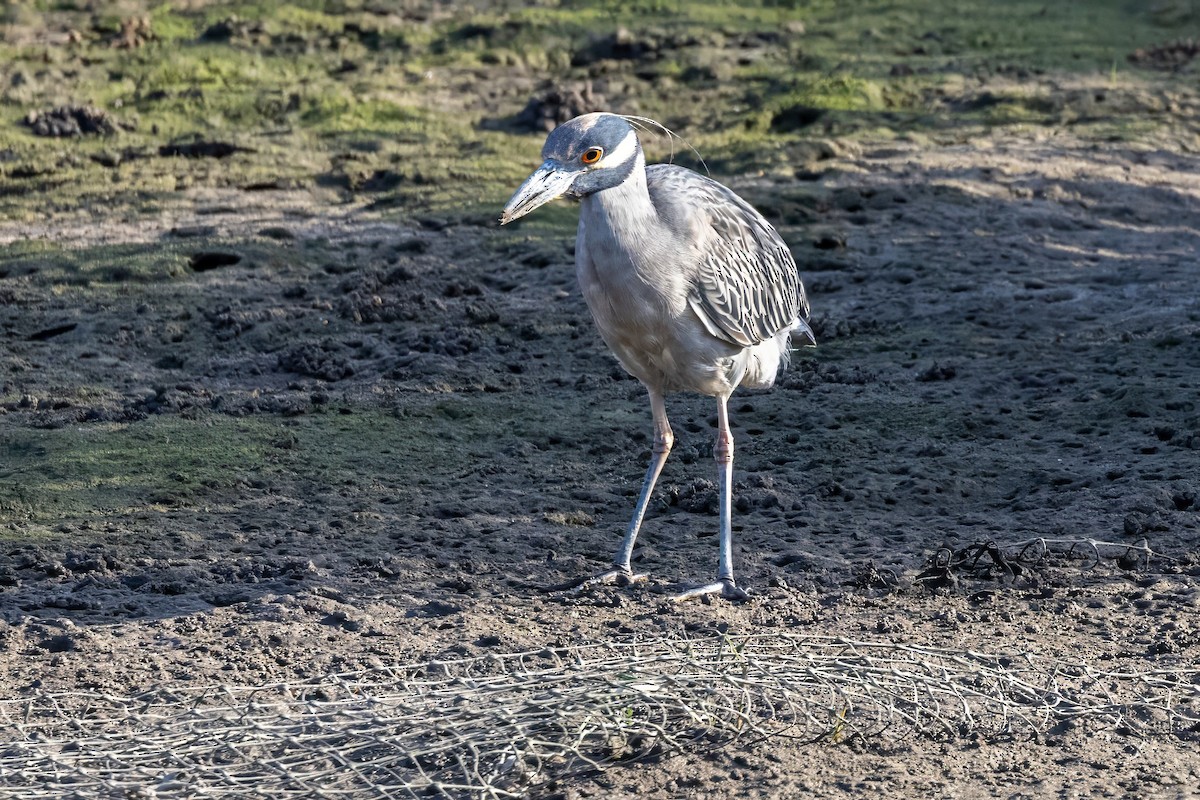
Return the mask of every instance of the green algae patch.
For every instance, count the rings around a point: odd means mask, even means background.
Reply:
[[[67,248],[55,243],[35,240],[17,243],[3,249],[5,272],[10,276],[25,276],[29,283],[58,292],[68,287],[88,287],[107,284],[154,283],[180,278],[189,272],[189,251],[176,243],[150,247],[143,245],[109,245],[80,249]]]
[[[286,241],[275,242],[266,237],[234,240],[209,236],[188,235],[151,243],[107,244],[78,248],[46,240],[19,240],[0,247],[0,276],[26,287],[22,296],[28,302],[34,302],[33,291],[48,290],[59,297],[65,292],[87,289],[102,293],[129,292],[131,285],[169,284],[216,269],[238,266],[243,269],[277,270],[291,268],[299,259],[320,260],[326,249],[309,242],[300,256]]]
[[[258,476],[274,470],[274,442],[280,431],[268,422],[214,416],[199,420],[159,417],[128,424],[97,424],[46,430],[10,427],[6,432],[10,456],[0,471],[0,520],[12,526],[40,528],[75,519],[101,520],[168,506],[195,505],[214,493],[227,493],[241,485],[249,486]]]
[[[512,400],[478,395],[430,395],[406,403],[400,410],[347,408],[299,417],[272,415],[234,416],[208,412],[191,418],[163,415],[127,423],[92,423],[49,430],[14,425],[14,414],[2,423],[8,456],[0,469],[0,538],[52,533],[59,526],[83,523],[100,528],[105,521],[176,510],[227,509],[257,503],[274,496],[303,497],[312,502],[347,491],[388,498],[387,502],[425,503],[496,447],[538,436],[548,423]]]

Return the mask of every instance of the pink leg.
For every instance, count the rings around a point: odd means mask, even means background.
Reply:
[[[655,437],[651,462],[648,468],[634,513],[621,546],[614,560],[614,567],[629,576],[632,572],[630,562],[636,539],[638,534],[655,485],[673,445],[674,437],[666,415],[664,398],[652,390],[649,392],[654,421]]]
[[[724,598],[744,600],[750,596],[745,590],[736,586],[733,575],[732,562],[732,540],[731,517],[734,444],[728,421],[727,396],[718,396],[718,431],[713,453],[718,467],[719,489],[719,559],[717,582],[687,590],[676,596],[675,600],[684,600],[707,594],[721,594]]]

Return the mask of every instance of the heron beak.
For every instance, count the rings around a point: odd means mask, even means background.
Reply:
[[[499,224],[504,225],[529,213],[539,207],[565,194],[579,173],[568,170],[555,161],[547,160],[533,173],[524,182],[504,207]]]

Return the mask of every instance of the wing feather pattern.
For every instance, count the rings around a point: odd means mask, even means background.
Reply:
[[[654,165],[647,169],[648,187],[658,206],[670,208],[674,215],[686,217],[689,230],[698,235],[699,260],[689,295],[689,304],[711,335],[748,348],[801,324],[806,331],[809,306],[793,257],[777,232],[757,211],[728,188],[695,172],[670,165]]]

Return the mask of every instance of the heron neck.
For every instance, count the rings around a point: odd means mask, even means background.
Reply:
[[[606,227],[617,239],[635,235],[639,232],[649,232],[654,230],[653,222],[657,220],[657,211],[649,194],[643,153],[638,151],[632,169],[626,179],[617,185],[595,193],[583,199],[582,211],[588,217],[587,224]]]

